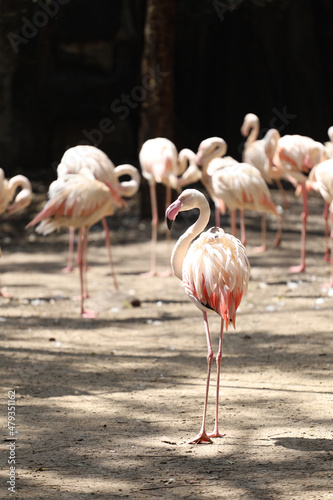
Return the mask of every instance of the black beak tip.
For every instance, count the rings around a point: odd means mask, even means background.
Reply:
[[[166,220],[167,226],[170,231],[171,229],[173,224],[173,220],[172,220],[167,217]]]

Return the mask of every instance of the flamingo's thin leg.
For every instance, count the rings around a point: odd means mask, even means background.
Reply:
[[[118,285],[114,268],[112,254],[111,247],[110,234],[110,230],[108,226],[107,222],[105,218],[102,218],[102,222],[105,234],[105,240],[107,248],[109,261],[111,272],[114,282],[114,286],[116,291],[119,291]]]
[[[308,208],[307,193],[306,189],[305,182],[301,182],[301,186],[303,202],[302,222],[301,239],[301,251],[300,266],[293,266],[289,268],[289,273],[299,273],[304,271],[306,267],[306,230],[308,214]]]
[[[203,310],[203,316],[205,328],[206,337],[208,350],[207,359],[208,368],[207,373],[205,398],[203,416],[202,425],[200,430],[197,436],[188,442],[192,444],[205,442],[212,443],[212,441],[206,432],[205,428],[207,408],[208,400],[209,386],[211,370],[213,355],[209,330],[207,317],[207,313]]]
[[[215,424],[213,432],[208,434],[209,438],[216,437],[224,437],[226,433],[220,433],[218,427],[218,412],[219,402],[220,380],[220,374],[222,358],[222,347],[223,337],[224,321],[221,317],[221,324],[219,344],[218,352],[216,358],[217,371],[216,392],[216,397],[215,420]]]

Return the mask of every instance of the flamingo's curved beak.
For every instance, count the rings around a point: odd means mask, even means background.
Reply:
[[[176,218],[181,208],[182,202],[178,199],[170,205],[166,210],[165,217],[168,229],[171,230],[172,224],[173,222]]]

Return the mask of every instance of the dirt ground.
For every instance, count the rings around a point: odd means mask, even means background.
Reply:
[[[301,202],[291,197],[291,207],[287,213],[281,247],[261,254],[255,253],[253,247],[260,244],[260,216],[247,213],[248,254],[252,270],[249,290],[239,309],[235,332],[231,327],[224,338],[221,385],[220,423],[227,436],[211,444],[193,445],[186,443],[200,430],[205,386],[207,350],[201,314],[188,299],[176,277],[141,278],[140,273],[148,270],[150,257],[149,224],[128,215],[114,220],[112,227],[113,254],[120,290],[116,294],[109,270],[102,232],[98,228],[91,232],[88,275],[90,296],[86,306],[97,311],[97,319],[81,319],[76,296],[79,292],[78,270],[66,275],[61,272],[67,258],[67,233],[42,237],[25,230],[19,216],[2,219],[0,272],[3,287],[13,298],[0,298],[2,463],[1,498],[39,499],[113,498],[150,499],[160,498],[273,500],[278,499],[333,499],[333,393],[332,378],[333,356],[333,291],[322,287],[329,280],[330,266],[324,259],[323,200],[311,195],[308,240],[307,271],[300,275],[289,275],[288,267],[299,263]],[[171,245],[165,242],[162,226],[158,248],[158,267],[162,270],[167,266],[169,251],[187,221],[176,221]],[[12,437],[7,426],[8,415],[7,398],[15,393],[15,433]],[[214,426],[215,368],[212,375],[208,417],[208,431]],[[210,318],[213,347],[217,350],[219,317],[212,314]],[[15,493],[8,491],[10,476],[9,458],[15,459]],[[270,219],[268,239],[270,245],[274,238],[275,222]],[[229,219],[224,217],[225,229],[229,231]]]

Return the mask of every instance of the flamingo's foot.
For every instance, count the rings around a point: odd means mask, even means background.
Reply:
[[[65,274],[68,273],[72,272],[74,270],[73,266],[67,266],[60,271]]]
[[[257,253],[262,253],[266,251],[267,250],[267,246],[266,245],[262,245],[257,247],[256,248],[255,246],[253,250]]]
[[[6,292],[2,291],[0,291],[0,297],[9,298],[13,298],[13,295],[10,294]]]
[[[96,312],[92,311],[87,311],[83,310],[85,311],[81,311],[81,315],[84,319],[85,318],[91,319],[96,318]]]
[[[215,430],[211,433],[209,433],[207,434],[209,438],[221,438],[226,436],[226,433],[221,433],[214,429]]]
[[[305,267],[306,268],[304,264],[301,264],[297,266],[293,266],[289,268],[289,273],[294,274],[300,273],[305,271]]]
[[[154,270],[149,271],[144,273],[141,273],[140,276],[144,278],[154,277],[157,276],[157,272]]]
[[[82,295],[75,296],[74,295],[73,300],[80,300],[85,299],[90,297],[91,296],[87,293],[85,293]]]
[[[166,270],[162,272],[157,273],[157,276],[162,277],[168,277],[173,275],[172,271],[173,270],[170,269]]]
[[[322,287],[325,288],[333,288],[333,279],[331,282],[323,284]]]
[[[201,430],[197,436],[188,442],[190,444],[211,443],[209,444],[213,443],[213,442],[208,435],[205,430]]]
[[[325,252],[324,259],[326,262],[330,262],[330,255],[329,250],[326,250]]]

